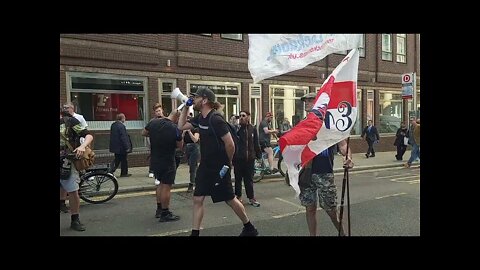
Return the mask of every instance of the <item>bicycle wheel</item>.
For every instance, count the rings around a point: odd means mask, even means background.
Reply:
[[[256,183],[260,181],[263,178],[265,170],[265,165],[263,161],[263,159],[256,159],[254,163],[254,169],[253,182]]]
[[[89,203],[98,204],[106,202],[110,200],[117,194],[118,190],[118,182],[115,176],[104,172],[92,172],[81,176],[81,179],[79,191],[79,195],[81,199]]]
[[[283,158],[284,157],[280,156],[277,164],[277,167],[279,171],[282,176],[285,176],[286,170],[287,172],[287,166],[283,160]]]

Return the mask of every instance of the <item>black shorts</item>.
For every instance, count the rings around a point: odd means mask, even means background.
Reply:
[[[266,142],[268,141],[261,141],[260,143],[261,151],[263,152],[265,148],[272,147],[270,141]]]
[[[228,201],[233,199],[235,195],[234,194],[231,179],[231,169],[227,172],[223,178],[220,178],[219,172],[221,167],[215,169],[207,168],[203,166],[200,166],[197,171],[195,181],[195,187],[194,196],[211,196],[212,201],[215,203],[223,201]]]
[[[161,183],[166,184],[170,184],[170,185],[174,184],[176,174],[176,170],[175,166],[168,166],[170,167],[152,169],[155,177],[155,179],[159,180]]]

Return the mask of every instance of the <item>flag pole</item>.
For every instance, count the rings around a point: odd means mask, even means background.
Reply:
[[[340,209],[339,225],[338,232],[338,236],[341,236],[342,223],[343,219],[344,202],[345,194],[345,187],[347,187],[347,199],[348,219],[348,236],[351,236],[350,225],[350,209],[349,188],[348,181],[349,179],[348,166],[344,166],[344,174],[342,186],[341,202]],[[347,143],[346,158],[348,159],[349,142],[350,138],[349,136],[347,139]]]

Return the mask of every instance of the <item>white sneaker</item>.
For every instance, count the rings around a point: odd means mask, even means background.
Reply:
[[[156,179],[155,180],[154,184],[157,185],[161,184],[160,183],[160,181]]]
[[[154,176],[154,174],[153,173],[149,173],[148,177],[151,178],[155,177]]]

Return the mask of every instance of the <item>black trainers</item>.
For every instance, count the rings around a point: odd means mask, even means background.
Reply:
[[[167,214],[162,214],[160,217],[160,218],[159,222],[163,222],[176,221],[180,219],[180,217],[176,215],[175,216],[172,212],[168,211]]]
[[[254,228],[253,230],[248,230],[244,227],[240,235],[238,236],[243,237],[251,237],[258,236],[258,233],[257,229]]]
[[[73,221],[71,221],[71,225],[70,228],[77,231],[84,231],[86,230],[85,225],[81,223],[79,219]]]
[[[271,172],[271,174],[275,174],[279,172],[280,171],[276,168],[274,168]]]
[[[156,210],[155,218],[160,218],[161,216],[162,210],[158,208]]]
[[[67,204],[60,204],[60,211],[64,213],[68,213],[69,212],[69,208],[65,205]]]

